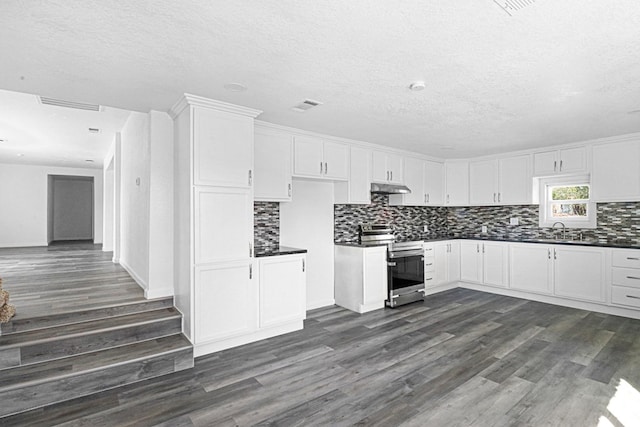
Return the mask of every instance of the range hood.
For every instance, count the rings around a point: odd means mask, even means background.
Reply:
[[[384,184],[372,183],[371,186],[371,193],[386,194],[406,194],[411,193],[411,190],[407,187],[403,185],[388,184]]]

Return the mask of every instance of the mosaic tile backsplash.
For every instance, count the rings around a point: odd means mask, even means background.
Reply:
[[[280,221],[279,202],[254,202],[254,243],[256,247],[260,247],[271,248],[279,246],[280,234]]]

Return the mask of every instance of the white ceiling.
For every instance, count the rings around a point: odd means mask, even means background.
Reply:
[[[640,113],[628,113],[640,109],[640,3],[636,0],[598,1],[570,0],[539,0],[510,16],[492,0],[424,1],[353,0],[169,1],[66,0],[42,2],[3,0],[0,6],[0,88],[141,111],[166,110],[185,92],[264,110],[262,120],[318,132],[377,143],[446,158],[462,157],[565,143],[640,131]],[[322,101],[323,105],[301,114],[290,109],[306,98]],[[224,83],[243,83],[249,90],[237,93],[223,89]],[[420,92],[409,92],[409,83],[424,79],[427,88]]]

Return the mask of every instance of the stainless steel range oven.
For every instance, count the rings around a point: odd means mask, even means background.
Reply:
[[[388,297],[386,304],[390,307],[406,304],[424,299],[426,290],[424,280],[424,253],[422,240],[409,242],[393,243],[388,247],[387,256],[388,292]]]
[[[424,254],[422,241],[417,241],[396,243],[390,225],[384,224],[360,224],[359,229],[359,240],[362,245],[387,245],[387,295],[386,306],[393,307],[424,299],[425,294],[424,273]]]

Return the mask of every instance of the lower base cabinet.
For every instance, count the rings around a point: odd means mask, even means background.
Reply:
[[[362,247],[335,245],[335,287],[334,291],[336,304],[340,306],[359,313],[363,313],[384,307],[387,296],[387,262],[386,257],[387,251],[386,246]]]
[[[605,249],[581,247],[573,247],[569,248],[561,246],[553,247],[554,275],[554,294],[562,297],[593,302],[606,302],[606,297],[605,287],[606,255]]]
[[[301,254],[254,258],[247,261],[195,267],[195,287],[194,302],[195,310],[194,353],[196,357],[206,354],[289,332],[302,329],[306,313],[306,256]]]
[[[427,261],[429,257],[425,256],[425,282],[427,289],[439,287],[460,280],[460,241],[442,241],[433,243],[433,253],[432,260]],[[428,266],[428,262],[433,262],[433,266]],[[424,244],[426,249],[431,244]]]
[[[551,294],[553,290],[552,283],[552,266],[550,262],[551,258],[551,248],[545,245],[535,244],[509,244],[509,276],[510,288],[517,290],[543,294]]]

